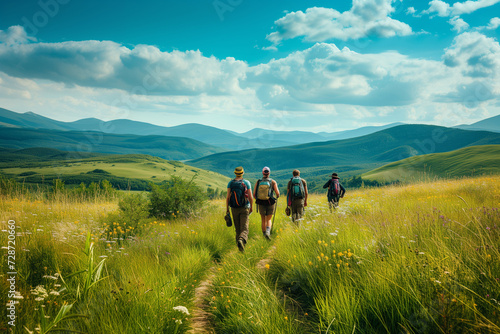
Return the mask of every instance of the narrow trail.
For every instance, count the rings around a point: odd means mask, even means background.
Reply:
[[[211,334],[216,333],[214,329],[210,320],[211,313],[207,311],[208,305],[206,301],[208,293],[212,285],[212,282],[216,275],[216,267],[211,267],[208,271],[209,273],[205,279],[195,288],[194,304],[194,308],[192,311],[193,316],[191,320],[191,329],[186,333],[193,334],[202,333]]]
[[[271,256],[274,251],[275,251],[276,247],[277,246],[274,245],[270,246],[265,255],[256,265],[256,268],[260,270],[264,270],[265,268],[265,266],[267,263],[268,265],[271,260]]]

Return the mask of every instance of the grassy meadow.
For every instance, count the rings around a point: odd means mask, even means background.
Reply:
[[[234,229],[224,226],[224,200],[213,200],[188,219],[155,220],[150,218],[139,226],[130,226],[117,219],[118,199],[81,201],[68,197],[38,201],[14,194],[0,197],[0,242],[2,246],[0,296],[3,306],[9,301],[8,262],[9,219],[15,221],[16,326],[9,326],[6,307],[1,310],[0,330],[18,333],[45,333],[63,329],[88,333],[500,333],[500,176],[432,182],[348,191],[336,212],[330,213],[324,195],[311,195],[304,220],[295,226],[284,213],[284,199],[279,200],[271,241],[264,239],[260,230],[260,217],[256,212],[251,215],[250,238],[244,253],[238,252],[234,239]]]

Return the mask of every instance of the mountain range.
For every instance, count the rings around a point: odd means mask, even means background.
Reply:
[[[200,141],[206,144],[233,151],[254,148],[274,148],[314,142],[347,139],[366,135],[404,124],[402,123],[393,123],[381,126],[369,126],[351,130],[336,132],[323,132],[317,133],[302,131],[280,131],[256,128],[244,133],[239,133],[199,124],[193,123],[169,127],[165,127],[142,122],[124,119],[105,121],[94,118],[87,118],[71,122],[63,122],[51,119],[31,112],[19,113],[0,108],[0,127],[44,129],[66,131],[85,131],[100,132],[112,134],[120,134],[184,137]],[[469,125],[461,125],[456,127],[461,129],[500,132],[500,115]]]
[[[273,170],[278,170],[309,167],[330,166],[332,168],[349,165],[354,169],[358,169],[367,164],[376,164],[380,165],[418,155],[450,151],[469,146],[496,144],[500,144],[500,133],[496,133],[484,131],[472,131],[436,126],[415,124],[417,125],[401,125],[363,136],[349,139],[310,143],[285,147],[265,149],[254,149],[239,151],[217,153],[187,162],[187,164],[228,175],[236,166],[241,165],[250,170],[260,170],[264,166],[270,166]]]

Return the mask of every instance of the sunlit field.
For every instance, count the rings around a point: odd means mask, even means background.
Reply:
[[[234,241],[234,229],[226,227],[224,220],[225,205],[223,200],[211,201],[190,218],[165,220],[151,219],[139,226],[117,220],[118,199],[95,199],[82,201],[70,196],[49,200],[13,194],[0,197],[0,242],[2,247],[0,295],[3,306],[12,298],[15,302],[15,327],[8,325],[10,310],[2,307],[0,331],[13,329],[15,333],[42,333],[66,329],[87,333],[440,333],[500,333],[500,177],[483,177],[348,191],[336,211],[330,212],[324,195],[312,195],[303,220],[296,225],[286,216],[284,199],[279,199],[271,241],[264,239],[260,230],[260,217],[256,212],[251,215],[250,238],[244,253],[239,252]],[[15,234],[9,234],[9,221],[15,221]],[[17,272],[14,286],[9,280],[9,272]],[[8,297],[15,286],[14,298]]]

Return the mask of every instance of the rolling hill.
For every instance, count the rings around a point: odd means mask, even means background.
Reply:
[[[53,179],[60,179],[69,185],[78,185],[84,183],[96,182],[105,179],[111,182],[116,187],[122,189],[129,187],[136,190],[144,190],[150,181],[157,183],[168,179],[173,175],[178,176],[184,179],[193,181],[203,189],[211,188],[215,191],[225,191],[229,178],[219,174],[189,166],[177,161],[169,161],[156,157],[141,154],[119,155],[107,155],[101,154],[91,157],[88,153],[79,158],[74,157],[71,152],[66,152],[53,149],[42,148],[17,150],[1,149],[0,154],[8,153],[11,160],[0,162],[0,173],[7,177],[25,183],[40,183],[51,184]]]
[[[153,136],[123,135],[103,133],[101,132],[64,131],[43,129],[11,128],[3,127],[0,132],[0,147],[16,149],[39,147],[53,148],[66,151],[81,152],[90,152],[114,154],[134,154],[138,153],[152,155],[171,160],[182,160],[199,158],[205,155],[211,154],[223,151],[223,149],[206,144],[192,139],[179,137]]]
[[[430,154],[412,157],[388,164],[366,173],[362,174],[362,178],[384,182],[416,180],[431,177],[445,178],[489,174],[500,174],[500,145],[484,145],[467,147],[449,152]]]
[[[496,133],[480,131],[470,131],[427,125],[401,125],[360,137],[335,141],[320,142],[270,149],[255,149],[220,153],[189,161],[188,164],[201,168],[218,172],[229,176],[237,165],[242,165],[248,171],[258,171],[267,165],[273,170],[291,170],[295,168],[327,166],[331,167],[351,165],[353,169],[363,168],[367,164],[384,164],[417,155],[452,151],[463,147],[477,145],[500,144],[500,134]]]

